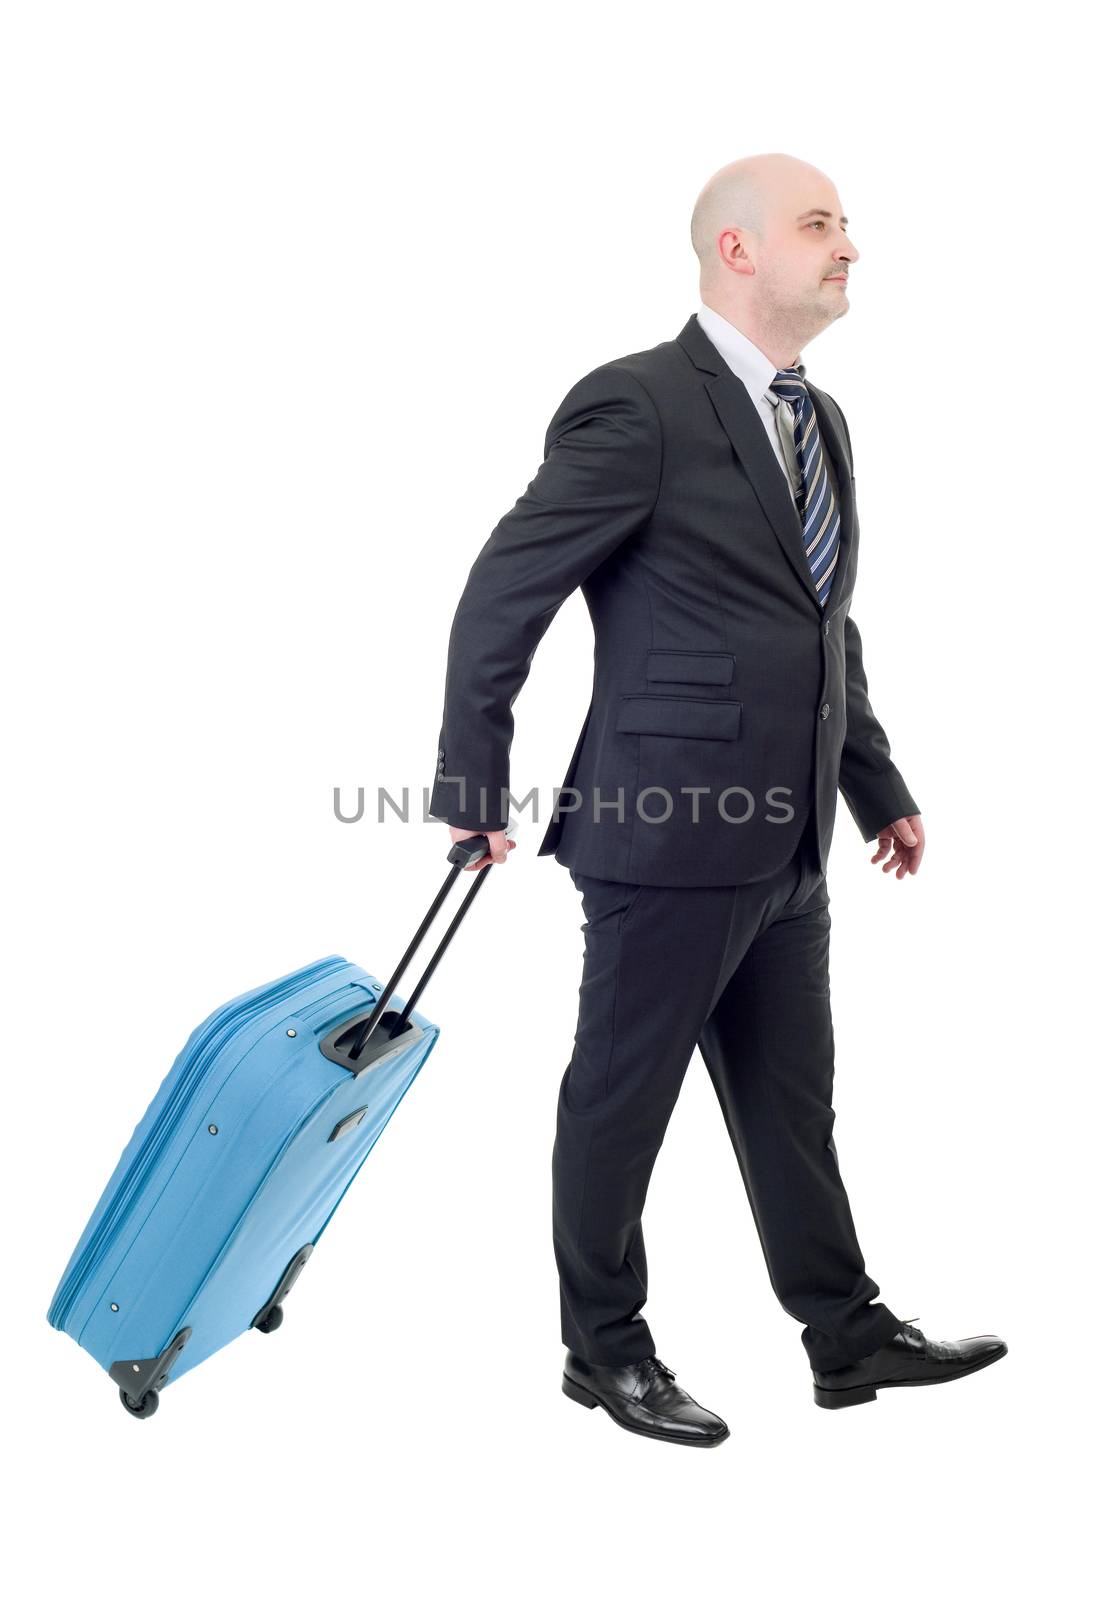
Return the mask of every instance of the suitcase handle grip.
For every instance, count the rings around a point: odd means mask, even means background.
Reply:
[[[488,837],[484,834],[480,833],[454,843],[446,859],[460,868],[465,868],[473,865],[487,855],[489,850]]]
[[[358,1037],[347,1053],[356,1062],[372,1037],[396,987],[457,878],[465,868],[472,866],[489,853],[489,842],[485,833],[479,833],[453,843],[447,857],[452,866],[395,970],[385,985],[381,995]],[[493,866],[491,861],[480,870],[392,1028],[388,1037],[394,1038],[407,1027],[411,1012]]]

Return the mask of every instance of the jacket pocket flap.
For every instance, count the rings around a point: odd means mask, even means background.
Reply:
[[[734,654],[717,652],[691,652],[680,650],[649,650],[647,654],[647,679],[651,681],[726,685],[732,683]]]
[[[738,738],[741,715],[741,701],[720,701],[686,697],[643,695],[634,694],[622,696],[614,728],[617,732],[731,740]]]

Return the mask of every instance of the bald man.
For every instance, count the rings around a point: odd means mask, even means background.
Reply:
[[[802,1326],[816,1403],[832,1410],[875,1399],[879,1389],[955,1380],[1000,1358],[1007,1345],[991,1334],[937,1342],[881,1304],[858,1243],[833,1137],[827,865],[839,792],[884,873],[901,882],[920,869],[924,825],[869,701],[860,635],[850,614],[859,536],[849,426],[834,399],[805,378],[803,347],[848,310],[848,276],[858,257],[835,185],[814,166],[780,153],[730,163],[704,185],[691,218],[702,302],[676,338],[598,366],[572,388],[549,425],[540,471],[474,560],[450,632],[442,730],[430,810],[457,838],[487,832],[492,863],[506,861],[512,709],[539,641],[565,597],[581,588],[596,632],[593,697],[540,850],[568,868],[586,911],[583,977],[573,1055],[561,1081],[553,1162],[554,1245],[559,1275],[564,1394],[640,1435],[700,1447],[726,1439],[727,1423],[693,1400],[658,1354],[644,1316],[648,1276],[641,1218],[651,1173],[693,1051],[699,1045],[732,1140],[777,1300]]]

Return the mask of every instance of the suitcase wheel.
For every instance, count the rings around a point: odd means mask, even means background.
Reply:
[[[139,1402],[133,1402],[122,1387],[119,1391],[122,1403],[129,1414],[140,1419],[145,1419],[154,1414],[158,1407],[159,1401],[159,1396],[156,1390],[148,1390],[141,1398]]]
[[[284,1315],[282,1305],[276,1304],[269,1311],[265,1317],[254,1324],[261,1332],[268,1334],[278,1329],[282,1323]]]

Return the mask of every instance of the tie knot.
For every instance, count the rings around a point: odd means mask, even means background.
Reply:
[[[798,368],[791,369],[780,369],[776,374],[770,386],[770,390],[781,399],[789,401],[795,405],[805,401],[808,397],[807,387]]]

